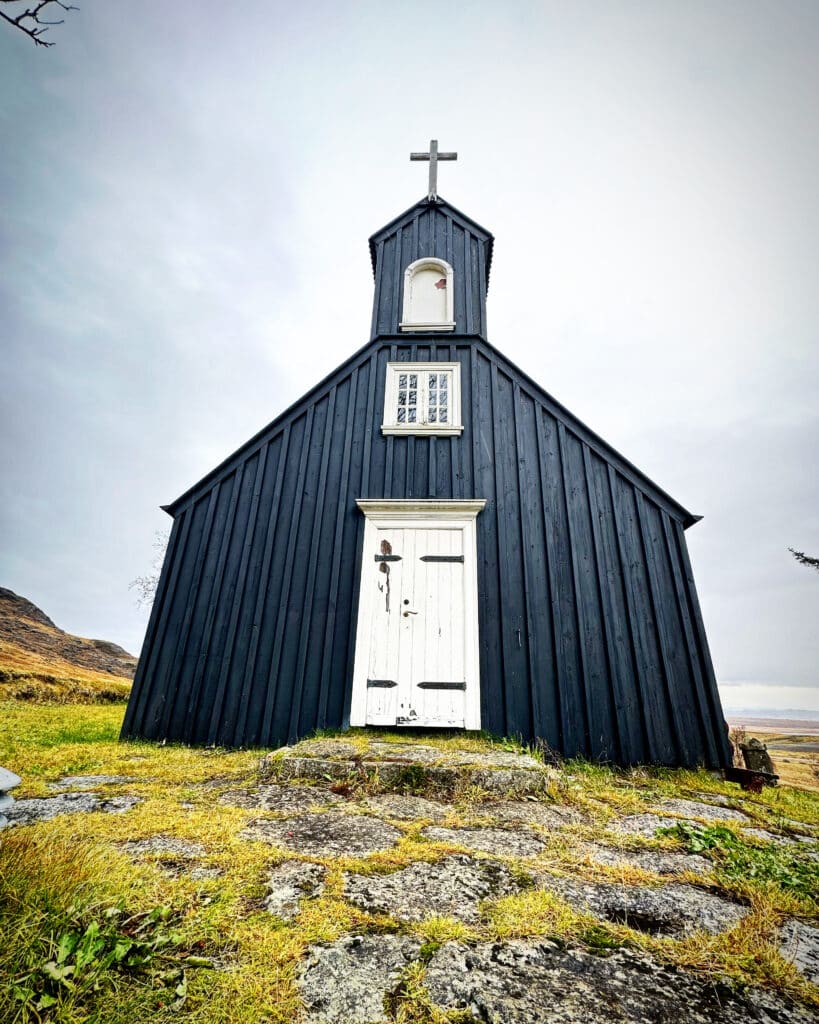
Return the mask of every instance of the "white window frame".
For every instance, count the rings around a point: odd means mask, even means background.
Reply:
[[[447,436],[460,435],[463,431],[461,412],[460,363],[456,362],[389,362],[387,366],[384,411],[382,429],[383,435],[426,435]],[[397,422],[398,388],[399,374],[415,373],[419,375],[434,372],[447,372],[451,374],[449,389],[448,423],[429,423],[422,419],[415,423],[401,423]],[[418,406],[419,414],[423,417],[427,416],[428,406],[426,401],[427,387],[426,379],[422,387],[419,378],[419,396]]]
[[[404,275],[402,318],[398,328],[403,332],[424,331],[453,331],[456,325],[454,319],[454,272],[452,266],[443,260],[431,257],[424,257],[413,262],[406,269]],[[445,321],[425,322],[413,320],[411,316],[412,280],[416,273],[428,269],[438,270],[446,278],[446,317]]]

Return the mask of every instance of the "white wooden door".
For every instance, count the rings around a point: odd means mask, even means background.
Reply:
[[[463,530],[459,528],[436,529],[380,528],[376,532],[376,549],[362,567],[371,577],[371,614],[367,684],[367,724],[465,727],[465,651]]]
[[[349,724],[480,729],[480,704],[476,538],[475,519],[485,504],[483,499],[438,500],[359,499],[357,503],[366,518],[362,558],[354,673]]]
[[[479,728],[479,696],[477,638],[477,577],[475,561],[474,516],[468,521],[436,523],[368,520],[364,541],[351,725],[365,725]]]

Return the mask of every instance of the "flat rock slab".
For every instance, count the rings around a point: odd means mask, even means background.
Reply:
[[[295,817],[274,820],[258,819],[250,823],[242,834],[243,838],[258,839],[308,856],[359,857],[388,849],[395,845],[403,834],[399,830],[379,819],[366,815],[353,815],[332,811],[322,813],[306,813]]]
[[[792,819],[785,818],[782,823],[788,827],[793,829],[797,832],[803,833],[810,837],[819,838],[819,826],[812,825]]]
[[[812,838],[805,836],[784,836],[756,827],[749,827],[742,830],[742,837],[749,837],[789,848],[794,852],[803,854],[812,860],[819,861],[819,842]]]
[[[502,751],[474,751],[451,749],[442,749],[430,746],[372,741],[362,759],[367,760],[400,761],[407,764],[465,766],[475,766],[489,768],[513,768],[531,770],[543,770],[544,766],[532,756],[516,752]]]
[[[230,791],[222,794],[218,799],[218,804],[243,808],[285,812],[301,811],[341,802],[341,798],[327,789],[310,786],[267,784],[254,788]]]
[[[416,820],[420,819],[441,820],[450,812],[450,808],[444,804],[416,796],[387,793],[375,796],[366,800],[364,806],[378,814],[401,820]]]
[[[221,868],[215,867],[195,866],[185,873],[193,880],[205,880],[223,876],[223,872]]]
[[[452,844],[476,851],[498,856],[532,857],[542,851],[545,845],[543,841],[535,835],[522,829],[511,830],[475,827],[471,828],[457,828],[429,827],[423,830],[422,835],[437,842]]]
[[[592,845],[587,851],[591,859],[599,864],[611,867],[633,867],[659,875],[669,875],[680,874],[687,871],[699,874],[709,873],[712,869],[712,863],[703,857],[681,853],[648,850],[640,851],[626,851],[604,846]]]
[[[783,836],[758,827],[748,827],[743,829],[742,836],[773,843],[780,845],[791,845],[795,844],[797,840],[789,838]]]
[[[796,919],[790,919],[782,928],[780,932],[781,945],[780,952],[783,958],[794,964],[797,968],[810,983],[819,986],[819,927]]]
[[[314,947],[301,968],[298,984],[305,1006],[306,1013],[303,1019],[310,1024],[382,1024],[390,1019],[385,1011],[385,997],[397,987],[401,974],[419,955],[421,943],[408,938],[389,935],[347,937],[327,946]]]
[[[531,800],[507,801],[495,803],[485,803],[473,807],[473,813],[491,818],[498,822],[532,824],[553,828],[557,828],[582,821],[583,817],[579,812],[567,806]]]
[[[548,787],[549,777],[544,768],[485,768],[474,765],[450,765],[411,763],[400,760],[362,760],[348,761],[290,755],[284,757],[267,755],[260,764],[260,772],[263,777],[274,776],[282,780],[295,779],[314,780],[323,783],[329,779],[353,784],[359,782],[376,783],[382,790],[449,791],[462,784],[480,788],[498,797],[543,794]]]
[[[599,919],[619,923],[650,934],[676,937],[689,935],[699,930],[714,934],[735,926],[747,913],[747,909],[711,894],[683,884],[669,884],[657,888],[645,886],[632,886],[614,883],[595,883],[538,873],[537,880],[539,886],[554,892],[577,910],[590,913]]]
[[[484,1024],[748,1024],[816,1024],[816,1014],[811,1010],[790,1004],[769,993],[753,991],[734,996],[726,987],[660,966],[643,953],[619,950],[605,957],[574,949],[562,949],[550,942],[511,941],[504,944],[484,944],[473,947],[451,943],[434,953],[426,973],[425,984],[434,1004],[445,1010],[463,1009]]]
[[[433,864],[418,862],[388,875],[349,875],[345,883],[345,895],[353,904],[370,913],[387,914],[403,921],[421,921],[431,917],[450,917],[469,923],[475,923],[480,919],[479,905],[482,900],[501,897],[518,892],[520,887],[503,865],[487,860],[478,861],[463,855],[455,855]]]
[[[161,834],[141,839],[129,841],[119,844],[119,848],[130,857],[139,860],[153,860],[164,874],[175,877],[185,874],[195,881],[222,876],[223,872],[219,867],[206,867],[197,863],[198,859],[206,855],[207,851],[204,844]]]
[[[654,839],[659,829],[671,828],[679,824],[679,819],[671,817],[662,816],[654,813],[639,813],[625,816],[611,821],[606,824],[606,828],[611,831]]]
[[[6,768],[0,766],[0,793],[8,792],[21,784],[22,780],[20,776]]]
[[[438,748],[430,745],[372,740],[366,750],[345,740],[308,740],[291,747],[284,748],[262,759],[260,770],[263,776],[276,776],[282,779],[303,779],[377,782],[383,789],[400,791],[449,790],[464,782],[498,795],[542,793],[554,772],[530,755],[501,750],[477,751]]]
[[[323,758],[338,758],[348,760],[360,757],[363,749],[356,743],[339,739],[313,739],[304,741],[288,748],[284,748],[285,751],[291,752],[297,756]],[[279,750],[279,754],[284,752]]]
[[[298,913],[300,900],[304,898],[316,898],[324,889],[324,868],[313,863],[298,861],[286,861],[271,870],[267,880],[268,895],[265,900],[265,908],[268,912],[286,920],[292,919]]]
[[[120,845],[120,849],[128,855],[137,858],[143,858],[155,855],[185,860],[191,860],[203,857],[207,851],[203,844],[174,837],[162,835],[155,835],[144,839],[126,841]]]
[[[39,821],[50,820],[60,814],[98,812],[121,814],[131,809],[136,803],[140,802],[140,798],[135,796],[117,796],[105,798],[93,793],[65,793],[52,797],[27,799],[17,801],[10,807],[4,810],[9,826],[24,825]]]
[[[131,783],[141,781],[134,777],[119,775],[79,775],[75,776],[65,776],[55,782],[47,784],[49,789],[60,791],[66,790],[85,791],[93,790],[100,786]]]
[[[519,768],[542,771],[544,767],[536,758],[526,754],[505,750],[474,751],[451,748],[440,748],[430,745],[413,743],[373,740],[365,747],[340,739],[310,739],[278,751],[275,756],[327,759],[366,762],[396,762],[418,765],[476,766],[494,768]]]
[[[759,808],[761,805],[752,801],[747,801],[744,793],[739,793],[735,796],[728,797],[723,794],[703,792],[696,792],[692,795],[696,798],[696,801],[735,810],[742,810],[742,807],[737,808],[735,805],[739,803],[749,803]],[[770,810],[763,805],[762,805],[765,810]]]
[[[471,785],[479,787],[497,798],[520,797],[529,795],[540,796],[546,792],[550,779],[546,769],[541,766],[539,769],[503,768],[490,769],[466,768],[460,769],[461,773],[468,772],[468,780]]]
[[[686,817],[692,817],[704,819],[710,821],[732,821],[745,822],[749,820],[746,814],[738,810],[703,802],[684,799],[665,799],[658,806],[658,811],[663,814],[669,813]]]

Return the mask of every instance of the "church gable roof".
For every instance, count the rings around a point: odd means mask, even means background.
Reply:
[[[359,372],[366,377],[366,392],[362,386],[344,420],[337,426],[348,434],[362,423],[361,405],[367,408],[367,420],[364,424],[367,451],[388,440],[381,436],[380,426],[383,407],[386,363],[395,360],[444,361],[459,359],[468,367],[478,352],[495,365],[528,396],[565,427],[566,431],[588,447],[648,498],[664,509],[686,528],[702,518],[690,512],[555,399],[542,387],[486,340],[474,341],[430,339],[420,343],[409,340],[400,342],[377,339],[366,344],[196,483],[163,509],[173,515],[206,493],[214,484],[230,475],[235,469],[311,409],[318,406]],[[472,412],[465,404],[463,414],[466,431],[473,431]],[[416,444],[428,441],[418,438]]]

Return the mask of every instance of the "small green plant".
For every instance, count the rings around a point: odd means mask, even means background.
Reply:
[[[428,963],[436,952],[441,948],[441,943],[436,941],[427,941],[422,944],[420,948],[419,955],[420,960],[424,963]]]
[[[730,879],[744,881],[773,882],[783,890],[814,902],[819,892],[819,866],[815,862],[803,859],[795,851],[769,843],[764,847],[753,846],[740,838],[731,829],[719,825],[705,826],[680,822],[672,827],[660,831],[681,841],[689,853],[705,853],[711,855],[716,864],[718,872]]]
[[[618,948],[622,946],[623,942],[605,928],[600,926],[592,925],[584,930],[580,935],[580,940],[593,949],[605,950]]]
[[[401,768],[392,787],[398,792],[411,794],[423,792],[429,787],[429,775],[421,765],[409,764]]]
[[[111,985],[111,973],[139,977],[157,992],[158,999],[173,1009],[180,1009],[187,997],[186,967],[212,967],[210,959],[194,956],[183,956],[181,936],[173,929],[175,916],[169,907],[159,907],[147,912],[128,915],[121,906],[88,908],[84,912],[72,907],[60,933],[49,936],[44,958],[12,979],[12,995],[18,1011],[15,1020],[47,1020],[64,999],[77,1003]]]

